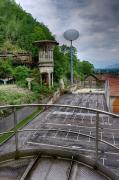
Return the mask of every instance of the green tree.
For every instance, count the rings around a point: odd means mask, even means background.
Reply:
[[[94,68],[93,64],[89,63],[91,62],[85,61],[81,61],[79,67],[79,73],[86,74],[87,75],[95,73],[94,72]]]
[[[63,63],[64,60],[63,59],[62,53],[60,52],[59,47],[56,47],[54,50],[54,75],[55,81],[59,81],[59,79],[63,76],[64,72],[64,68]]]
[[[2,45],[2,48],[1,46],[0,51],[5,52],[3,53],[12,52],[20,52],[23,50],[17,45],[13,45],[11,41],[10,43],[10,40],[6,40]]]
[[[38,60],[38,52],[37,48],[33,45],[33,42],[37,40],[55,40],[54,36],[52,34],[48,28],[47,26],[42,23],[39,23],[37,20],[32,17],[32,15],[24,11],[20,6],[16,4],[14,0],[0,0],[0,51],[5,52],[11,51],[14,52],[28,51],[32,52],[33,58],[34,61]],[[57,46],[54,51],[54,78],[56,82],[58,82],[60,78],[69,79],[70,79],[70,47],[66,46],[67,45],[63,45],[61,46]],[[22,82],[26,83],[25,78],[28,76],[34,76],[37,83],[40,83],[40,76],[39,72],[35,70],[33,71],[29,74],[29,69],[23,66],[24,67],[16,67],[14,71],[12,70],[14,69],[9,63],[5,62],[5,65],[2,61],[3,65],[1,63],[0,65],[1,71],[1,75],[5,76],[5,74],[9,76],[13,74],[17,82]],[[93,72],[93,65],[88,62],[89,61],[80,62],[77,56],[77,51],[75,47],[73,47],[73,61],[74,67],[73,65],[74,73],[74,78],[77,79],[81,76],[83,77],[84,74],[89,74]]]
[[[12,59],[10,58],[2,59],[1,57],[0,62],[0,77],[4,78],[11,77],[13,72],[12,61]]]
[[[31,70],[30,75],[31,78],[34,78],[34,82],[35,81],[40,84],[41,82],[41,76],[40,72],[38,68],[35,68]]]
[[[26,81],[26,79],[29,75],[30,73],[30,69],[28,67],[24,66],[17,66],[14,70],[13,75],[16,81]]]
[[[40,23],[35,19],[30,15],[32,14],[27,13],[17,4],[16,4],[14,0],[0,0],[0,46],[2,47],[3,44],[7,45],[8,49],[17,49],[19,52],[19,49],[26,50],[24,51],[29,51],[33,52],[33,57],[35,57],[37,52],[36,49],[32,43],[35,41],[40,39],[41,40],[49,39],[53,40],[54,38],[52,34],[48,28],[42,23]],[[8,47],[8,45],[11,45],[11,47]],[[16,47],[13,48],[13,45],[17,47],[15,48]],[[8,8],[7,9],[7,10],[4,9]],[[9,44],[7,43],[10,42]]]

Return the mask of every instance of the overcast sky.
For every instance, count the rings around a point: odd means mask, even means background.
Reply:
[[[68,29],[76,29],[80,32],[80,36],[78,40],[74,41],[74,45],[78,51],[78,57],[82,60],[88,60],[96,66],[94,67],[104,67],[111,64],[119,63],[119,0],[16,0],[16,2],[20,4],[24,10],[32,14],[32,16],[40,22],[42,22],[47,25],[51,32],[56,36],[56,40],[61,44],[65,44],[69,45],[70,43],[66,41],[63,37],[63,32]]]

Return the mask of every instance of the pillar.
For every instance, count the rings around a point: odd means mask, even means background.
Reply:
[[[41,85],[43,85],[43,82],[42,75],[41,73],[41,79],[40,77],[41,82]]]
[[[51,82],[52,80],[51,84],[52,82],[52,88],[53,86],[53,73],[51,73]]]
[[[50,55],[50,59],[52,59],[52,54],[51,50],[49,51]]]
[[[51,86],[51,73],[48,73],[48,82],[50,88]]]
[[[5,86],[7,84],[7,80],[3,80]]]
[[[31,90],[31,81],[28,81],[28,89]]]

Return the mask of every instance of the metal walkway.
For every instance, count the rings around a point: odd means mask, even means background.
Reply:
[[[106,178],[95,171],[83,165],[79,164],[75,162],[65,160],[51,159],[45,158],[41,158],[37,163],[33,169],[30,173],[28,179],[31,180],[51,180],[86,180],[105,180],[108,178]]]
[[[0,167],[0,180],[18,180],[16,179],[23,180],[107,180],[110,179],[106,177],[102,174],[95,170],[91,167],[87,166],[86,165],[72,159],[72,160],[55,157],[56,158],[50,157],[44,156],[44,157],[29,159],[21,160],[17,160],[12,162],[8,162],[1,166]]]
[[[0,146],[0,180],[74,180],[95,180],[102,179],[119,180],[119,165],[118,167],[119,159],[119,124],[118,122],[119,116],[106,111],[106,105],[102,94],[92,94],[72,95],[70,94],[59,99],[59,104],[34,104],[16,105],[0,106],[1,110],[12,108],[13,114],[13,118],[10,122],[14,125],[13,129],[10,128],[5,131],[0,133],[0,135],[6,135],[10,133],[14,133],[14,136],[13,136]],[[41,107],[45,110],[24,128],[20,129],[16,129],[18,121],[18,115],[16,109],[23,107]],[[61,105],[65,103],[67,105]]]

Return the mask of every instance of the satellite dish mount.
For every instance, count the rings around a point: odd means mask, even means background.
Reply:
[[[71,29],[64,32],[64,38],[69,41],[71,42],[70,47],[70,77],[71,85],[73,85],[73,55],[72,48],[73,50],[72,46],[73,47],[72,45],[72,41],[73,41],[77,39],[78,39],[79,35],[79,32],[78,31],[74,29]]]

